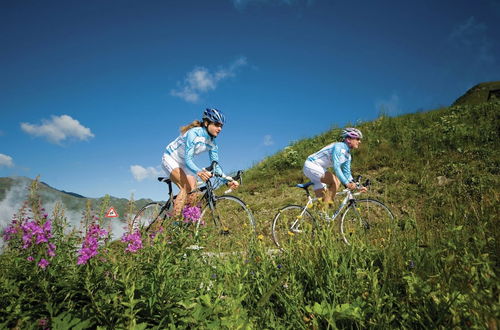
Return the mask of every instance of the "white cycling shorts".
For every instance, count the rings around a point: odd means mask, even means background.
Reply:
[[[303,172],[307,178],[308,177],[314,184],[314,190],[323,189],[327,187],[327,185],[326,184],[321,182],[321,178],[325,175],[326,171],[323,167],[313,162],[306,160],[303,168]]]
[[[164,152],[162,159],[162,167],[163,169],[166,173],[168,178],[170,178],[171,173],[174,169],[179,168],[180,168],[184,171],[186,175],[194,175],[185,165],[180,163],[169,155],[165,153]]]

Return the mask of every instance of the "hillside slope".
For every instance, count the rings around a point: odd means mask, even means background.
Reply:
[[[478,84],[471,88],[463,95],[456,100],[453,105],[479,104],[485,102],[493,100],[500,100],[500,81],[495,81],[491,82],[486,82]]]
[[[352,170],[354,175],[361,175],[372,180],[373,184],[368,195],[384,201],[396,212],[400,219],[414,223],[423,234],[420,239],[424,245],[434,240],[440,229],[455,223],[474,225],[480,222],[488,225],[489,229],[496,239],[494,248],[498,251],[499,228],[493,224],[498,218],[500,151],[500,102],[494,100],[486,103],[460,105],[397,117],[382,116],[375,120],[357,125],[363,132],[365,137],[360,148],[353,152]],[[278,208],[289,203],[303,203],[305,199],[303,190],[291,187],[306,180],[302,173],[302,165],[307,156],[329,143],[339,140],[340,129],[335,128],[322,134],[296,142],[274,155],[263,160],[245,173],[245,182],[238,193],[250,206],[256,215],[261,233],[268,236],[271,221]]]

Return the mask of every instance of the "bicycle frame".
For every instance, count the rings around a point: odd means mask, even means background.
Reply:
[[[188,193],[190,194],[203,192],[202,196],[200,197],[200,201],[205,199],[208,206],[212,211],[215,209],[216,197],[214,193],[213,185],[211,181],[207,180],[204,186],[199,187]],[[170,179],[163,177],[159,177],[158,181],[167,183],[169,192],[169,198],[160,210],[159,215],[168,210],[173,205],[174,201],[177,196],[173,194],[172,182]],[[233,178],[226,176],[225,177],[220,175],[215,172],[216,165],[219,164],[214,160],[211,165],[204,170],[206,170],[212,173],[212,177],[220,177],[227,180],[233,180]],[[238,171],[236,175],[237,181],[241,176],[241,171]],[[219,226],[218,219],[214,218],[215,224]]]
[[[347,188],[342,191],[335,194],[337,195],[335,196],[346,195],[342,201],[339,207],[332,216],[325,220],[334,221],[338,215],[355,201],[355,196],[360,195],[360,192],[353,192]],[[307,194],[308,199],[307,202],[299,216],[294,222],[291,227],[293,229],[296,225],[299,220],[303,216],[307,209],[311,208],[314,202],[318,201],[320,199],[316,197],[312,197],[308,192]]]

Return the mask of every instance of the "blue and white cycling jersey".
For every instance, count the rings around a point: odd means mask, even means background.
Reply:
[[[194,127],[178,137],[167,146],[165,152],[167,154],[180,164],[185,164],[187,168],[195,174],[201,170],[193,161],[194,155],[197,155],[208,150],[210,159],[210,162],[218,161],[218,148],[213,138],[208,133],[206,129],[202,127]],[[217,166],[217,174],[223,174],[219,166]]]
[[[350,149],[345,142],[336,142],[328,145],[323,148],[317,152],[309,156],[306,160],[313,162],[318,165],[325,169],[332,167],[336,175],[342,184],[346,185],[353,180],[350,167],[352,158],[350,153]]]

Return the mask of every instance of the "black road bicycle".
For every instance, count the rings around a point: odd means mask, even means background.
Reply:
[[[173,210],[173,203],[176,197],[173,192],[171,179],[164,177],[158,177],[159,181],[167,184],[169,192],[169,198],[165,203],[159,202],[151,202],[139,210],[133,220],[133,227],[151,235],[161,227],[166,228],[171,226],[178,227],[188,227],[193,230],[194,237],[198,243],[204,246],[192,245],[193,249],[206,248],[216,251],[227,252],[242,250],[247,248],[249,243],[255,235],[255,222],[252,212],[245,203],[237,197],[229,195],[230,189],[219,194],[225,180],[229,181],[236,180],[242,183],[242,171],[238,171],[234,177],[223,177],[215,171],[218,162],[214,161],[206,170],[212,173],[212,178],[189,194],[200,194],[199,203],[201,210],[200,218],[196,222],[185,223],[181,220],[170,216]]]

